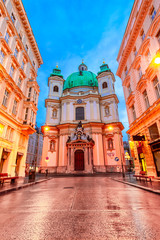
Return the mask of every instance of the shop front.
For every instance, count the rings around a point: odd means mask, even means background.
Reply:
[[[157,141],[150,144],[152,153],[153,155],[154,160],[157,173],[157,176],[160,177],[160,140]]]

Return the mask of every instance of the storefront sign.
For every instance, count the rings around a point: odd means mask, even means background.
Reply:
[[[137,135],[133,135],[133,141],[145,141],[145,136],[144,135],[142,136]]]

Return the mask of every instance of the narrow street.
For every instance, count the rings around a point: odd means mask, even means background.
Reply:
[[[95,240],[112,239],[120,239],[124,240],[129,239],[157,240],[160,239],[160,196],[155,194],[114,181],[107,177],[64,177],[60,178],[55,178],[46,182],[29,187],[0,197],[0,223],[1,227],[0,236],[0,240],[51,240],[55,239],[80,240],[91,239]]]

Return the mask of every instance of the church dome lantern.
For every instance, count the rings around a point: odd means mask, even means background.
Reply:
[[[83,63],[79,65],[78,70],[80,71],[76,72],[75,72],[68,76],[68,77],[64,83],[64,87],[63,90],[72,88],[77,87],[87,86],[88,87],[98,87],[98,82],[96,78],[96,76],[93,72],[89,71],[88,70],[87,66],[82,62]]]

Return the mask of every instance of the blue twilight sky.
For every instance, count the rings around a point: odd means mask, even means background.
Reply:
[[[39,100],[37,118],[37,124],[40,126],[45,123],[46,110],[44,106],[45,104],[45,99],[48,95],[47,79],[57,63],[62,71],[65,80],[69,74],[76,71],[83,58],[89,70],[97,74],[99,68],[104,58],[115,75],[118,65],[116,59],[133,4],[134,0],[125,1],[127,0],[101,0],[97,1],[93,0],[69,0],[46,0],[22,0],[29,20],[43,59],[44,64],[39,68],[37,80],[41,91],[39,96]],[[115,86],[117,95],[119,99],[119,110],[120,120],[126,128],[123,132],[124,140],[126,140],[127,136],[125,132],[128,128],[128,122],[122,86],[120,78],[116,76],[116,82]]]

